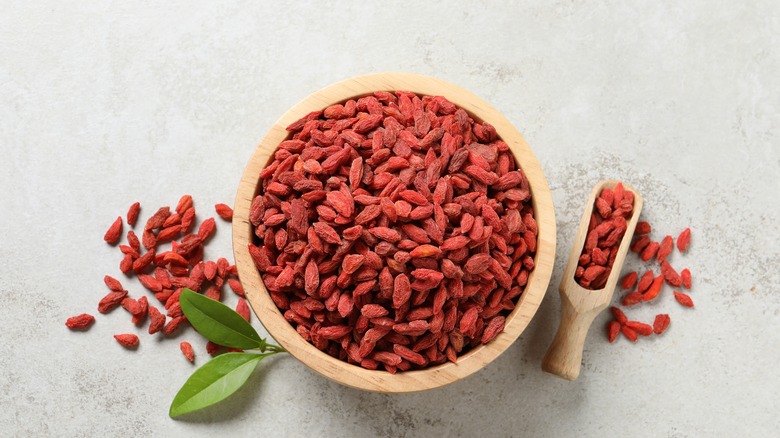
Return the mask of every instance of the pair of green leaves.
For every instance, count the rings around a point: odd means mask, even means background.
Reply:
[[[173,417],[200,409],[214,404],[228,397],[240,388],[247,380],[261,360],[271,355],[286,351],[280,347],[268,344],[243,317],[225,305],[185,288],[180,295],[180,303],[183,313],[196,330],[212,342],[223,346],[246,350],[259,350],[261,353],[232,352],[220,355],[208,362],[193,373],[176,395],[170,407],[169,415]]]

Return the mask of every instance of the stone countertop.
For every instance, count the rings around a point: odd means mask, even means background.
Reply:
[[[211,436],[218,434],[241,436],[637,436],[658,437],[771,436],[779,429],[780,346],[780,233],[777,225],[780,218],[780,7],[775,1],[599,2],[204,2],[198,5],[177,0],[160,3],[55,1],[6,3],[0,18],[0,299],[4,313],[0,320],[0,436]],[[406,71],[436,76],[462,86],[492,103],[526,136],[547,175],[556,209],[558,230],[556,267],[545,301],[521,338],[485,369],[451,386],[423,393],[388,395],[360,392],[323,379],[289,356],[270,359],[238,394],[222,404],[179,421],[167,418],[169,402],[194,368],[178,352],[178,341],[192,341],[200,365],[207,359],[202,339],[191,329],[172,339],[153,338],[133,327],[122,310],[102,316],[87,333],[72,333],[63,326],[66,317],[94,309],[104,292],[103,274],[118,275],[118,251],[101,241],[105,228],[135,200],[143,203],[142,221],[158,206],[174,204],[182,193],[193,194],[202,219],[212,214],[215,202],[232,203],[242,169],[262,136],[285,110],[316,89],[350,76],[379,71]],[[643,216],[655,226],[657,239],[691,226],[694,239],[689,252],[672,260],[693,270],[695,309],[679,307],[667,289],[658,301],[629,311],[632,318],[648,321],[657,313],[668,312],[673,320],[667,334],[631,344],[622,338],[611,346],[605,339],[606,312],[597,318],[586,344],[581,377],[572,383],[542,373],[539,364],[558,322],[560,277],[587,193],[602,178],[621,179],[635,186],[645,197]],[[206,256],[231,256],[229,226],[222,221]],[[142,335],[139,351],[125,351],[110,336],[137,331]],[[131,293],[143,293],[140,284],[127,280]]]

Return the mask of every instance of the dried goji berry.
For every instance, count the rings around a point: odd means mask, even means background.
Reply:
[[[153,334],[160,331],[164,328],[166,320],[166,316],[161,313],[157,308],[153,306],[149,306],[148,313],[149,313],[150,321],[149,329],[148,330],[149,334]]]
[[[124,290],[123,286],[121,284],[118,280],[113,277],[107,275],[105,276],[104,277],[104,282],[109,289],[113,291],[120,291]]]
[[[136,252],[140,252],[141,250],[141,243],[139,239],[133,230],[129,230],[127,234],[127,237],[128,243]]]
[[[147,298],[144,295],[137,300],[137,313],[133,314],[131,322],[134,324],[138,324],[142,322],[145,318],[148,312],[149,307]]]
[[[206,350],[209,355],[214,356],[219,354],[225,347],[222,346],[211,341],[208,341],[206,345]]]
[[[467,272],[474,275],[479,274],[485,271],[489,268],[491,258],[489,254],[479,253],[481,254],[476,254],[470,257],[464,265],[463,269]]]
[[[670,318],[668,314],[657,314],[654,320],[653,327],[654,333],[658,335],[664,332],[670,323]]]
[[[642,295],[642,301],[650,301],[657,297],[661,290],[663,286],[663,277],[658,275],[647,289]]]
[[[626,338],[633,342],[637,342],[638,337],[636,331],[635,331],[631,328],[625,325],[624,325],[620,327],[621,332],[623,333]]]
[[[505,317],[501,316],[495,316],[488,323],[485,327],[483,332],[482,339],[482,343],[488,343],[498,335],[504,329],[505,321]]]
[[[643,274],[638,283],[637,288],[637,292],[644,293],[650,286],[652,284],[655,277],[652,271],[648,270]]]
[[[170,215],[170,207],[161,207],[148,219],[144,227],[144,231],[154,230],[158,229],[162,227],[165,221]]]
[[[249,321],[250,319],[251,313],[248,305],[245,299],[241,298],[240,297],[236,307],[236,312],[240,315],[246,320]]]
[[[175,208],[175,212],[183,216],[185,212],[189,209],[193,207],[193,199],[191,195],[185,194],[179,200]]]
[[[129,297],[125,297],[120,303],[123,308],[133,316],[138,315],[142,312],[142,306],[135,300]]]
[[[122,232],[122,227],[123,223],[120,215],[112,224],[106,232],[104,236],[104,240],[109,244],[113,244],[117,242],[121,236]]]
[[[656,257],[659,262],[663,263],[671,253],[674,247],[674,244],[672,236],[667,235],[662,240],[659,245],[659,249],[658,249]]]
[[[166,241],[171,240],[179,236],[181,232],[181,225],[173,225],[166,228],[164,228],[157,234],[156,238],[156,242],[158,243]]]
[[[653,332],[653,327],[647,324],[636,321],[628,321],[624,324],[628,327],[632,329],[638,334],[644,336],[650,336]]]
[[[658,242],[651,242],[642,250],[640,257],[642,261],[646,262],[656,256],[660,246]]]
[[[627,306],[635,305],[636,304],[642,301],[643,297],[643,295],[637,292],[631,292],[623,297],[622,304],[622,305]]]
[[[617,321],[612,320],[608,324],[607,329],[608,335],[608,339],[610,343],[613,343],[617,337],[621,329],[621,324]]]
[[[119,305],[123,299],[127,296],[128,292],[127,290],[123,290],[119,291],[112,291],[102,298],[98,305],[98,311],[101,313],[106,313]]]
[[[635,240],[630,247],[631,252],[640,253],[652,242],[649,236],[644,235]]]
[[[674,291],[674,296],[677,302],[686,307],[694,307],[694,304],[690,296],[684,293],[678,292],[679,291]]]
[[[188,342],[184,341],[180,343],[180,348],[182,353],[185,357],[186,359],[192,363],[194,363],[194,351],[192,345]]]
[[[128,224],[132,227],[134,227],[137,221],[138,216],[140,211],[140,202],[135,202],[130,206],[126,215],[126,219]]]
[[[688,268],[684,268],[680,273],[682,284],[686,289],[690,289],[692,281],[691,274],[690,270]]]
[[[137,347],[139,343],[139,339],[137,335],[131,334],[117,334],[113,336],[121,346],[130,349]]]
[[[667,261],[663,261],[661,265],[661,272],[663,276],[667,283],[674,287],[679,287],[682,283],[682,278]]]
[[[680,252],[685,252],[689,246],[691,237],[691,232],[690,228],[687,228],[681,232],[677,239],[677,247]]]
[[[621,286],[624,290],[628,290],[633,288],[636,284],[637,280],[637,272],[633,271],[628,274],[625,275],[621,281]]]
[[[620,309],[616,307],[612,306],[611,305],[610,310],[611,312],[616,321],[620,324],[625,324],[628,320],[624,312]]]
[[[223,219],[227,221],[232,221],[233,215],[233,209],[227,205],[222,203],[220,203],[215,205],[215,209],[217,214]]]
[[[652,229],[649,223],[645,221],[639,221],[636,225],[635,230],[635,234],[638,235],[643,235],[650,234],[652,230]]]
[[[173,318],[164,326],[163,330],[164,334],[169,335],[176,331],[181,324],[186,321],[186,317],[182,316],[178,316]]]
[[[95,322],[94,316],[87,314],[81,314],[76,316],[68,318],[66,322],[66,327],[73,330],[85,330]]]
[[[208,218],[202,222],[198,230],[197,234],[201,241],[204,242],[212,235],[216,229],[216,226],[214,218]]]

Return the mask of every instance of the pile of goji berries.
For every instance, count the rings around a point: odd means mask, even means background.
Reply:
[[[273,300],[301,336],[329,355],[369,369],[383,369],[391,373],[456,361],[458,355],[475,346],[491,341],[504,329],[505,317],[513,310],[533,268],[538,235],[528,180],[491,124],[478,122],[442,96],[418,96],[412,92],[379,92],[314,112],[286,127],[289,133],[259,176],[259,193],[251,204],[250,217],[257,239],[248,249]]]
[[[608,279],[624,234],[627,229],[627,221],[633,213],[634,194],[629,190],[625,190],[622,183],[618,182],[613,188],[604,188],[594,202],[594,207],[590,220],[586,240],[575,273],[575,279],[584,288],[594,290],[603,288]]]
[[[632,290],[623,297],[620,303],[624,306],[633,306],[656,299],[662,290],[665,283],[674,288],[673,293],[676,301],[686,307],[694,307],[693,301],[688,294],[680,292],[681,288],[690,289],[692,280],[690,271],[687,267],[678,273],[667,260],[672,253],[675,246],[673,236],[667,235],[659,242],[652,241],[650,237],[651,227],[648,222],[638,222],[635,231],[635,239],[630,248],[632,252],[637,253],[643,262],[656,261],[660,266],[660,272],[657,276],[652,268],[646,270],[640,278],[637,272],[630,272],[624,276],[620,283],[623,290]],[[638,335],[645,336],[662,334],[669,325],[671,320],[668,314],[657,314],[654,320],[652,326],[638,321],[630,321],[621,310],[613,306],[611,310],[614,319],[608,323],[607,331],[609,341],[613,342],[621,331],[631,342],[637,342]],[[677,249],[681,253],[686,252],[690,243],[691,233],[690,228],[686,228],[679,235],[676,242]]]
[[[123,255],[119,268],[128,278],[135,275],[139,281],[164,307],[164,313],[150,303],[146,296],[132,298],[119,280],[109,275],[104,276],[104,282],[110,292],[99,301],[98,308],[99,313],[107,313],[120,306],[131,315],[133,324],[140,325],[149,319],[148,334],[171,335],[187,322],[179,303],[179,297],[183,288],[190,288],[220,302],[225,282],[240,297],[236,311],[249,320],[250,313],[235,267],[224,258],[204,261],[204,246],[216,229],[215,218],[208,218],[201,223],[196,232],[190,232],[195,223],[195,210],[191,195],[183,195],[173,212],[169,207],[161,207],[146,221],[140,239],[132,228],[126,235],[126,244],[117,245]],[[122,237],[123,223],[121,215],[113,223],[104,235],[104,240],[111,245],[117,244]],[[68,319],[65,324],[69,329],[86,330],[95,320],[94,315],[82,314]],[[128,348],[136,348],[140,342],[136,334],[125,333],[114,336],[118,343]],[[140,203],[136,202],[129,209],[126,216],[128,226],[135,228],[140,210]],[[217,204],[215,208],[218,215],[226,221],[232,221],[232,209],[224,204]],[[184,355],[190,362],[194,361],[194,350],[188,342],[181,342],[180,347]],[[208,353],[213,355],[223,351],[222,347],[209,342],[206,347]],[[166,251],[161,247],[169,242],[171,246]]]

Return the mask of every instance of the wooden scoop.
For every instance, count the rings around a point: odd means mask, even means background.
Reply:
[[[606,180],[598,183],[594,188],[587,202],[559,289],[561,300],[561,320],[557,333],[542,362],[543,370],[568,380],[575,380],[580,373],[584,344],[587,333],[596,315],[609,305],[623,265],[643,204],[643,199],[636,190],[624,183],[624,190],[634,192],[634,206],[632,215],[627,223],[627,229],[620,244],[618,252],[605,286],[601,289],[591,290],[581,287],[575,280],[575,272],[587,235],[590,220],[596,198],[605,187],[614,188],[618,181]]]

